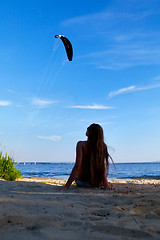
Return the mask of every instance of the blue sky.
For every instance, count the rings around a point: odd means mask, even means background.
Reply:
[[[160,150],[159,146],[160,136],[160,0],[120,0],[82,1],[26,0],[0,0],[0,84],[1,88],[0,101],[0,137],[1,147],[15,156],[15,161],[36,161],[75,162],[75,148],[77,141],[86,139],[85,134],[86,128],[93,122],[101,124],[104,130],[105,141],[115,162],[135,162],[160,161]],[[73,62],[68,62],[62,41],[53,37],[57,34],[62,34],[69,38],[73,46]]]

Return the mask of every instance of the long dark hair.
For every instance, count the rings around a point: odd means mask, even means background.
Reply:
[[[104,136],[102,127],[98,124],[93,123],[87,128],[88,144],[88,157],[90,161],[90,170],[91,182],[92,186],[99,187],[103,181],[103,179],[105,167],[106,165],[107,173],[108,175],[109,165],[109,157],[112,159],[109,154],[107,149],[107,145],[104,142]]]

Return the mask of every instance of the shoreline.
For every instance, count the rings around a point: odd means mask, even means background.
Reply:
[[[160,184],[160,179],[154,178],[121,178],[119,179],[108,179],[109,182],[116,183],[128,183],[145,184]],[[66,184],[64,183],[68,180],[57,178],[52,178],[36,177],[22,177],[22,178],[15,180],[17,181],[38,182],[49,182],[55,184],[53,183],[60,184]]]
[[[57,187],[62,185],[67,181],[53,178],[40,178],[30,177],[28,178],[23,178],[13,182],[9,181],[0,180],[0,203],[1,207],[0,224],[0,230],[1,238],[5,240],[15,239],[18,240],[51,240],[55,239],[62,240],[67,240],[76,238],[78,240],[82,239],[97,240],[101,239],[128,240],[146,239],[159,240],[160,236],[159,224],[160,222],[160,180],[148,180],[144,179],[138,180],[129,180],[123,179],[119,180],[110,180],[114,184],[115,190],[104,190],[96,188],[83,188],[73,185],[66,191],[59,191]]]
[[[138,162],[133,163],[115,163],[116,169],[111,163],[108,176],[108,180],[117,179],[141,179],[139,178],[148,179],[155,179],[159,180],[160,178],[160,163],[154,162],[148,162],[150,163],[144,162]],[[27,177],[32,177],[56,178],[64,180],[67,180],[71,172],[74,165],[74,163],[38,163],[37,161],[37,164],[33,163],[28,163],[30,164],[24,163],[27,165],[19,164],[18,163],[17,168],[22,174],[22,176]]]

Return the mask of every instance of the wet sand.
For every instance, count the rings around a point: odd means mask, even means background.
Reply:
[[[0,180],[0,239],[7,240],[32,240],[37,239],[41,240],[66,239],[91,239],[95,240],[102,239],[160,239],[160,180],[149,180],[145,179],[131,180],[120,180],[112,181],[116,190],[106,190],[86,188],[78,188],[74,185],[67,191],[58,191],[58,187],[66,182],[62,180],[38,178],[24,178],[14,182]]]

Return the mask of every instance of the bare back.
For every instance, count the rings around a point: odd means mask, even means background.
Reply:
[[[78,180],[82,181],[86,181],[86,182],[90,181],[90,163],[88,157],[88,142],[86,141],[81,141],[77,143],[77,157],[76,161],[80,162],[79,163],[79,167]]]

